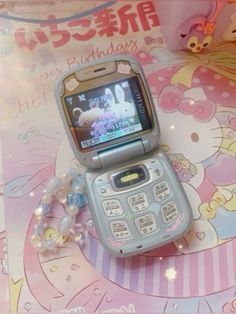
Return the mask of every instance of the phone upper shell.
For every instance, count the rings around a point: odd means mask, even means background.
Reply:
[[[126,56],[118,56],[114,57],[104,58],[88,65],[79,66],[65,72],[57,81],[55,85],[55,94],[59,111],[71,145],[77,159],[84,165],[91,169],[97,169],[105,167],[109,167],[117,163],[129,160],[138,155],[142,155],[153,150],[159,145],[160,133],[159,125],[152,97],[145,76],[141,67],[133,58]],[[123,138],[118,139],[112,144],[108,142],[105,149],[103,148],[96,148],[95,146],[93,151],[83,152],[79,151],[71,133],[70,128],[66,119],[61,99],[65,94],[64,80],[69,76],[87,68],[93,67],[97,65],[101,65],[111,61],[118,62],[127,61],[131,67],[132,71],[140,76],[145,87],[148,100],[151,106],[151,116],[153,127],[153,129],[146,133],[141,135],[139,134],[134,134],[128,137],[128,140]],[[101,161],[100,156],[101,152],[103,157],[103,161]]]

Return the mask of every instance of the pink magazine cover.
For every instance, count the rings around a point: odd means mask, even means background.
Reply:
[[[3,5],[0,12],[0,85],[2,89],[0,120],[1,134],[2,183],[4,190],[5,225],[1,223],[0,237],[1,267],[0,288],[1,294],[0,311],[20,313],[73,313],[140,313],[144,311],[152,313],[194,312],[236,312],[236,306],[236,104],[236,44],[218,45],[197,55],[184,52],[171,52],[166,49],[159,25],[158,10],[150,0],[142,1],[99,1],[81,2],[77,12],[29,12],[18,14]],[[109,256],[100,244],[87,205],[78,219],[89,226],[88,238],[84,246],[72,241],[65,240],[63,247],[54,252],[38,254],[29,243],[34,223],[33,214],[46,184],[51,176],[62,174],[70,169],[81,167],[75,159],[67,139],[57,108],[53,90],[56,78],[65,70],[105,56],[123,53],[133,55],[143,66],[154,99],[161,128],[161,149],[167,152],[191,203],[194,218],[191,230],[183,237],[165,247],[133,257],[120,259]],[[59,206],[54,209],[48,220],[49,225],[46,236],[50,238],[65,210]]]

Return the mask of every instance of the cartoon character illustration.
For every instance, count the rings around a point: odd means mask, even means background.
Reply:
[[[181,182],[185,182],[186,183],[190,181],[197,173],[197,170],[195,165],[191,163],[188,159],[185,158],[183,154],[175,153],[177,154],[169,154],[168,156]]]
[[[101,108],[97,107],[91,108],[89,110],[83,111],[79,108],[77,107],[73,109],[73,115],[77,120],[77,125],[80,127],[90,127],[94,121],[95,121],[100,117],[102,116],[104,112]]]
[[[168,47],[173,50],[187,49],[194,53],[198,53],[210,45],[213,39],[213,35],[215,31],[216,22],[225,5],[225,0],[215,0],[213,1],[208,1],[200,3],[197,1],[191,1],[191,3],[187,1],[181,1],[181,3],[172,4],[166,3],[160,3],[158,8],[161,12],[160,17],[160,21],[162,28]]]
[[[215,247],[217,245],[218,241],[218,237],[216,231],[212,225],[207,221],[200,219],[193,221],[191,230],[180,239],[179,239],[175,241],[174,242],[179,251],[183,253],[189,253],[196,252]]]
[[[189,50],[194,53],[198,53],[209,46],[212,42],[214,37],[210,34],[212,34],[213,30],[205,32],[203,31],[203,27],[208,27],[206,26],[202,26],[202,24],[198,21],[195,22],[191,19],[189,20],[179,27],[179,30],[183,48],[185,48]]]
[[[168,86],[162,90],[158,99],[158,108],[157,112],[161,129],[166,131],[162,133],[161,142],[169,145],[171,153],[182,153],[188,161],[196,165],[202,161],[206,160],[215,155],[221,146],[222,138],[222,133],[219,122],[215,117],[216,107],[214,103],[208,100],[203,90],[199,87],[189,89],[184,92],[176,86]]]
[[[223,39],[227,41],[236,41],[236,12],[234,12],[231,16],[230,18],[231,20],[224,33],[223,34]]]
[[[136,115],[134,103],[125,100],[125,93],[123,89],[120,84],[116,84],[114,88],[114,94],[110,88],[105,88],[104,94],[106,94],[101,96],[102,100],[103,98],[102,104],[99,105],[95,102],[91,101],[89,105],[89,109],[84,111],[81,108],[77,107],[73,109],[72,113],[76,120],[76,124],[80,127],[90,127],[95,128],[98,124],[100,129],[102,126],[107,125],[108,122],[117,121],[123,119],[127,119],[131,122],[133,122],[132,116],[133,117]],[[126,88],[129,86],[127,84]]]
[[[217,191],[213,194],[211,199],[209,202],[201,204],[199,207],[199,210],[201,214],[203,219],[207,219],[215,229],[220,240],[227,240],[232,238],[236,236],[235,226],[236,220],[236,189],[228,187],[217,187]],[[224,222],[222,225],[222,221]]]
[[[173,306],[177,302],[175,298],[184,296],[189,299],[181,300],[182,304],[190,302],[189,298],[217,292],[232,286],[236,283],[231,277],[231,284],[227,278],[222,284],[220,277],[213,274],[205,272],[206,277],[199,281],[198,273],[205,269],[203,264],[212,261],[209,268],[220,267],[220,273],[224,273],[227,256],[219,250],[224,248],[230,253],[230,245],[219,245],[217,226],[223,219],[223,214],[217,223],[213,218],[208,220],[201,217],[197,207],[202,203],[200,194],[193,188],[198,185],[204,174],[213,182],[214,188],[217,181],[223,183],[222,172],[212,168],[222,139],[221,121],[215,112],[216,106],[206,99],[202,88],[198,88],[198,98],[194,93],[192,89],[182,92],[180,99],[185,101],[171,112],[159,107],[161,118],[159,117],[164,133],[172,133],[166,136],[170,141],[170,152],[174,157],[177,169],[188,170],[180,175],[191,204],[195,204],[193,230],[186,236],[185,243],[175,243],[176,247],[169,258],[164,256],[166,249],[122,260],[113,258],[106,254],[97,237],[88,208],[86,208],[81,219],[88,224],[89,235],[86,247],[81,247],[75,243],[65,242],[61,250],[40,255],[29,247],[29,238],[33,227],[30,217],[32,213],[32,203],[36,203],[28,196],[31,191],[35,192],[36,197],[40,195],[46,180],[55,173],[60,174],[78,165],[68,144],[64,147],[65,141],[62,142],[58,151],[58,143],[63,135],[56,133],[57,140],[54,147],[47,137],[43,138],[39,131],[42,146],[38,141],[31,142],[27,149],[35,148],[33,159],[26,158],[32,171],[38,174],[38,166],[43,167],[50,163],[50,168],[46,168],[42,175],[35,177],[32,173],[32,179],[28,185],[28,177],[23,180],[19,191],[19,180],[7,190],[9,198],[13,197],[17,187],[20,194],[25,193],[26,200],[22,199],[23,207],[22,212],[26,212],[29,223],[29,229],[25,240],[24,263],[24,269],[26,278],[22,292],[23,296],[19,301],[19,310],[23,312],[32,310],[29,302],[35,297],[33,310],[40,312],[75,308],[84,306],[87,311],[105,311],[115,307],[119,309],[124,299],[134,303],[136,310],[142,309],[145,304],[155,304],[149,308],[151,312],[166,312],[167,297],[171,298],[168,305],[170,310],[181,309]],[[64,213],[62,208],[55,208],[49,224],[56,226],[59,219]],[[177,274],[176,281],[165,278],[165,271],[172,266],[176,269]],[[5,152],[7,156],[17,149],[17,155],[22,156],[18,150],[19,144],[11,143],[10,149]],[[185,147],[184,140],[189,137],[195,140],[189,147]],[[198,136],[204,135],[204,129],[207,137],[206,142],[197,141]],[[12,165],[17,164],[17,170],[22,174],[22,164],[11,161]],[[176,136],[174,132],[173,125],[182,129]],[[193,143],[199,144],[199,149],[191,151]],[[45,150],[50,146],[50,156],[45,156]],[[213,282],[216,277],[219,282],[215,285],[207,284]],[[233,195],[225,204],[229,209],[228,202],[233,200]],[[236,261],[232,259],[232,272]],[[188,128],[190,124],[195,126],[194,130]],[[235,241],[229,241],[234,249]],[[173,102],[180,103],[177,96]],[[193,100],[197,106],[190,107]],[[199,180],[199,173],[202,168],[202,175]],[[190,271],[190,264],[196,271]],[[216,218],[221,211],[218,207]],[[56,151],[58,152],[55,166],[55,159]],[[50,129],[47,134],[53,134]],[[217,258],[211,258],[216,253]],[[23,251],[17,252],[21,256]],[[175,90],[174,97],[178,95]],[[21,202],[16,201],[20,207]],[[229,178],[229,173],[225,176]],[[175,114],[177,119],[175,123]],[[206,250],[209,247],[213,249]]]
[[[236,150],[236,114],[232,112],[228,111],[221,111],[216,113],[216,118],[217,116],[218,121],[220,121],[222,127],[223,139],[222,144],[220,150],[223,154],[226,154],[230,155],[235,156]]]
[[[130,118],[136,115],[134,104],[125,100],[125,94],[123,89],[120,84],[116,84],[114,88],[115,92],[115,96],[112,92],[110,88],[106,88],[105,90],[105,94],[107,99],[108,105],[106,109],[107,112],[111,113],[111,116],[117,119],[117,120],[126,118]]]
[[[211,13],[208,17],[199,15],[189,19],[180,26],[178,30],[180,32],[180,36],[183,40],[182,43],[183,47],[189,50],[194,53],[197,53],[208,47],[211,43],[213,39],[213,35],[215,28],[216,21],[218,16],[221,12],[225,4],[223,0],[216,0]]]
[[[200,203],[201,205],[201,200],[199,195],[197,191],[195,190],[191,184],[182,182],[182,185],[188,197],[189,202],[192,209],[193,217],[193,219],[199,219],[201,215],[199,209]]]
[[[232,301],[225,303],[222,308],[222,312],[227,313],[235,313],[236,311],[236,293],[235,293],[233,298]]]

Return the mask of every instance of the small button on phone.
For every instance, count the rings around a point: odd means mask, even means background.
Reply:
[[[155,185],[153,189],[154,194],[156,201],[160,202],[170,197],[172,193],[168,184],[166,181],[163,181],[158,184]]]
[[[102,205],[106,216],[110,217],[119,216],[123,215],[124,212],[120,202],[118,200],[114,199],[110,200],[106,200],[102,202]]]
[[[163,170],[161,165],[159,161],[155,159],[151,159],[153,160],[150,160],[150,166],[152,175],[154,180],[156,180],[160,179],[163,175]]]
[[[158,228],[157,223],[155,217],[152,213],[142,216],[135,219],[135,223],[139,232],[142,235],[146,235],[155,232]]]
[[[131,236],[131,232],[129,227],[126,221],[122,220],[117,220],[110,223],[110,227],[113,235],[115,239],[120,240],[121,240],[132,237]]]
[[[127,200],[129,205],[132,212],[139,212],[144,210],[148,208],[149,208],[149,204],[147,196],[145,192],[141,192],[131,196],[129,196]]]
[[[94,185],[97,193],[101,196],[107,196],[105,195],[109,194],[110,186],[108,182],[102,178],[96,178],[94,182]]]
[[[173,202],[169,202],[161,208],[162,217],[164,222],[168,224],[172,223],[174,221],[178,218],[179,214],[179,212],[175,203]]]

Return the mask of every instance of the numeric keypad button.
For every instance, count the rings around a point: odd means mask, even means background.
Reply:
[[[110,200],[106,200],[102,202],[102,206],[105,214],[106,216],[111,217],[119,216],[123,215],[124,211],[121,204],[118,200],[114,199]]]
[[[161,208],[161,212],[164,223],[169,224],[176,220],[178,218],[179,214],[179,212],[175,203],[173,202],[169,202]]]
[[[115,239],[119,240],[126,239],[131,237],[131,232],[127,222],[123,220],[117,220],[110,223],[110,227],[113,235]]]
[[[172,194],[171,190],[167,181],[161,181],[161,182],[155,185],[153,189],[154,196],[157,202],[160,202],[169,198]]]
[[[132,212],[136,213],[144,210],[148,208],[149,208],[149,204],[147,196],[145,192],[142,192],[128,197],[127,200],[129,205]]]
[[[140,234],[143,235],[147,235],[156,231],[158,228],[156,220],[154,214],[150,213],[142,216],[135,219],[135,223]]]

